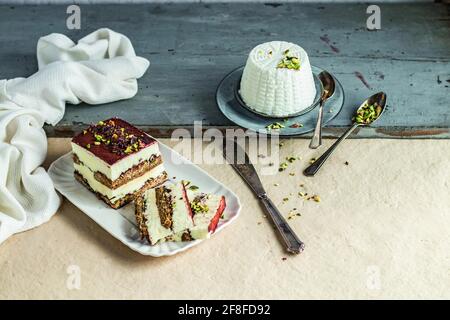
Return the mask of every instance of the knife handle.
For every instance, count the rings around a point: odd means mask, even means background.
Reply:
[[[267,212],[270,216],[277,229],[281,236],[288,252],[297,254],[301,253],[304,249],[304,244],[297,236],[279,211],[275,206],[272,201],[268,198],[266,194],[259,196],[259,197],[265,208]]]

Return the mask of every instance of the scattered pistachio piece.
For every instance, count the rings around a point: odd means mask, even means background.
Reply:
[[[289,175],[291,176],[295,176],[295,172],[290,172]]]
[[[310,164],[313,164],[316,160],[316,158],[311,158],[313,159],[310,159],[309,163],[310,161]]]
[[[288,166],[289,165],[285,162],[284,162],[280,164],[279,170],[280,172],[285,170]]]
[[[282,124],[278,122],[274,122],[274,123],[267,125],[266,128],[267,129],[270,131],[271,130],[278,130],[286,127]]]
[[[279,186],[279,183],[274,183],[274,186]]]
[[[200,188],[198,186],[192,185],[188,187],[189,190],[194,191],[198,190]]]
[[[293,210],[291,210],[288,214],[287,219],[289,220],[301,215],[300,213],[296,212]]]
[[[284,199],[283,197],[283,202],[286,202],[290,200],[288,199],[290,198],[286,197]]]
[[[321,198],[317,195],[313,195],[312,198],[315,202],[320,202],[321,200]]]
[[[291,157],[286,157],[286,159],[289,163],[293,163],[296,159],[296,157],[290,156]]]

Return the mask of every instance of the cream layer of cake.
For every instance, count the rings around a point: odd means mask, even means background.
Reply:
[[[125,172],[140,164],[143,161],[149,160],[153,157],[160,155],[158,143],[155,143],[136,153],[131,154],[119,160],[111,165],[106,162],[85,148],[77,144],[72,142],[72,151],[84,165],[94,172],[99,172],[103,174],[112,181],[117,179]]]
[[[126,183],[115,189],[111,189],[101,182],[97,180],[95,176],[95,172],[85,165],[81,165],[74,163],[75,171],[79,173],[86,181],[92,190],[97,193],[109,199],[113,203],[128,195],[140,190],[146,184],[148,180],[157,178],[163,175],[165,172],[164,166],[161,164],[152,169],[148,171],[142,175]]]

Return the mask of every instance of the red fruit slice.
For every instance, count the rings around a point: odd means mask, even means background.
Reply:
[[[216,229],[221,216],[226,207],[225,197],[223,195],[220,200],[219,206],[213,218],[212,218],[208,228],[208,231],[212,233],[215,232]]]

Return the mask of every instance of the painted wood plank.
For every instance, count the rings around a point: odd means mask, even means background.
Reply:
[[[130,37],[138,54],[151,60],[150,70],[139,82],[140,91],[134,99],[98,106],[69,106],[63,120],[55,127],[46,126],[46,130],[50,136],[68,136],[88,123],[116,115],[136,124],[158,136],[168,135],[173,128],[182,127],[190,128],[195,120],[202,120],[205,127],[234,127],[216,108],[214,96],[217,85],[225,74],[244,63],[251,48],[261,42],[280,39],[298,43],[309,52],[311,63],[327,69],[336,75],[346,89],[346,106],[325,132],[326,136],[337,136],[349,123],[353,108],[373,92],[382,90],[387,92],[389,109],[375,129],[361,131],[357,137],[450,137],[450,36],[448,6],[444,4],[381,4],[382,29],[378,31],[366,31],[366,4],[284,4],[279,6],[259,4],[149,4],[143,5],[82,5],[82,30],[70,31],[65,28],[65,6],[0,6],[0,79],[31,75],[36,70],[35,45],[40,36],[53,32],[62,32],[75,40],[98,28],[107,26]]]

